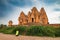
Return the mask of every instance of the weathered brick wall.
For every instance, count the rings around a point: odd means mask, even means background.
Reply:
[[[48,19],[45,11],[44,8],[41,8],[40,12],[39,13],[36,7],[34,7],[31,9],[31,13],[29,10],[28,15],[25,15],[24,12],[21,12],[21,13],[18,19],[19,23],[18,21],[19,26],[21,23],[22,25],[30,23],[37,23],[44,24],[48,24]]]

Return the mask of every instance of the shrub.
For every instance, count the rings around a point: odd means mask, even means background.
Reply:
[[[7,27],[1,30],[3,31],[0,31],[6,34],[13,34],[13,30],[16,28],[13,27]]]
[[[55,36],[60,37],[60,27],[55,29],[57,30],[56,31]]]
[[[26,29],[25,25],[23,28],[23,26],[19,26],[17,27],[8,27],[0,29],[0,32],[7,34],[15,34],[17,30],[21,33],[18,34],[23,34],[26,30]]]
[[[27,31],[27,35],[34,35],[39,36],[43,36],[42,32],[43,28],[42,30],[43,27],[39,26],[31,26]]]
[[[14,27],[8,27],[0,28],[0,32],[2,33],[9,34],[15,34],[18,29],[19,33],[19,34],[26,35],[39,36],[52,36],[53,37],[58,36],[56,37],[60,36],[60,26],[59,28],[55,28],[50,26],[28,26],[30,27],[22,26],[18,26]]]
[[[13,34],[15,34],[18,29],[19,33],[20,34],[24,34],[25,31],[26,33],[26,27],[24,26],[20,26],[16,27],[13,31]]]
[[[27,35],[31,35],[42,36],[55,36],[55,29],[51,27],[47,27],[41,26],[31,26],[27,31]]]
[[[51,27],[52,26],[48,27],[49,26],[45,27],[43,32],[44,36],[51,36],[55,37],[55,28]]]

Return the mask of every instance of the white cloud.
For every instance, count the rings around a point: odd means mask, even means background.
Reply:
[[[50,25],[52,22],[52,24],[56,23],[60,23],[59,19],[60,20],[59,18],[60,14],[60,12],[53,11],[53,9],[58,8],[59,7],[60,9],[60,6],[56,4],[48,6],[44,4],[44,5],[41,4],[43,3],[36,0],[32,0],[34,1],[30,0],[34,3],[34,5],[29,7],[27,6],[23,7],[25,8],[15,7],[15,8],[13,12],[11,12],[11,14],[7,19],[3,20],[2,18],[0,22],[6,24],[8,23],[8,20],[12,20],[14,24],[18,24],[18,18],[20,14],[21,11],[25,11],[24,12],[27,16],[28,11],[31,11],[31,9],[33,6],[37,7],[38,11],[40,11],[41,7],[45,7],[44,8],[48,17]]]

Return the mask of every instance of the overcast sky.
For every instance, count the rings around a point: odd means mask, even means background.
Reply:
[[[59,24],[60,22],[60,0],[0,0],[0,24],[8,24],[8,21],[11,20],[13,21],[13,24],[18,24],[18,18],[20,14],[21,11],[25,11],[24,12],[27,16],[28,11],[31,11],[32,7],[36,6],[35,7],[39,10],[37,11],[40,11],[41,7],[45,7],[44,8],[48,17],[49,23],[52,24],[57,24],[55,23]]]

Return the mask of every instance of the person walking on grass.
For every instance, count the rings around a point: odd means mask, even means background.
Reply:
[[[19,36],[19,31],[17,29],[16,34],[16,36]]]

